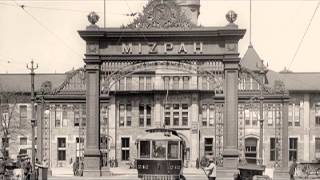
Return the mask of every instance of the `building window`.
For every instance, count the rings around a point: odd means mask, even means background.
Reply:
[[[202,78],[202,90],[208,90],[208,85],[207,82],[208,84],[207,78],[208,77],[204,76]]]
[[[204,141],[204,152],[205,156],[210,156],[214,155],[213,146],[213,138],[205,138]]]
[[[277,149],[277,144],[279,143],[277,139],[276,141],[276,138],[270,138],[270,161],[274,161],[278,160],[279,155]]]
[[[179,126],[179,118],[180,112],[179,111],[180,107],[179,109],[179,104],[173,104],[173,126]]]
[[[173,78],[173,89],[176,89],[174,90],[179,89],[179,78],[180,77],[176,76],[174,77]]]
[[[152,90],[152,79],[149,75],[147,78],[146,76],[146,90]]]
[[[244,114],[245,125],[248,126],[252,125],[251,124],[250,117],[250,110],[248,105],[245,105]]]
[[[297,160],[298,142],[298,138],[289,138],[289,159],[290,161],[295,160]]]
[[[268,126],[273,126],[273,109],[271,105],[270,104],[267,108],[267,118]]]
[[[149,104],[140,104],[139,107],[139,125],[140,127],[151,126],[151,105]]]
[[[202,106],[202,126],[207,126],[207,106],[208,105],[204,104]]]
[[[132,122],[132,108],[131,104],[127,104],[126,107],[126,126],[131,126]]]
[[[68,117],[68,109],[67,105],[63,105],[62,108],[62,127],[67,127]]]
[[[275,115],[275,125],[280,125],[281,119],[281,114],[282,114],[281,110],[281,106],[279,104],[276,108]]]
[[[251,164],[254,163],[254,164],[256,163],[257,155],[257,139],[255,138],[246,138],[245,141],[245,155],[247,162]]]
[[[215,126],[215,123],[218,118],[219,118],[219,114],[221,110],[217,105],[211,104],[202,104],[201,108],[202,120],[202,126]]]
[[[60,106],[56,106],[55,113],[55,127],[61,127],[62,115],[62,114]]]
[[[25,105],[21,105],[19,106],[20,120],[20,126],[27,121],[27,106]]]
[[[259,115],[259,111],[257,106],[254,106],[251,112],[252,114],[252,126],[257,126],[258,125],[257,121],[258,122]]]
[[[165,124],[166,126],[170,126],[171,124],[171,106],[167,104],[167,106],[166,104],[164,109],[165,119]]]
[[[20,145],[27,145],[27,137],[20,137]]]
[[[319,160],[320,158],[320,137],[316,137],[315,140],[315,159]]]
[[[183,79],[183,89],[186,89],[184,90],[189,89],[189,81],[190,77],[186,76],[184,76]]]
[[[84,104],[85,105],[81,105],[81,123],[82,127],[85,127],[86,125],[86,105]]]
[[[123,78],[122,77],[119,81],[119,90],[125,90],[125,79]]]
[[[131,126],[132,122],[132,105],[130,104],[119,104],[119,126],[122,127],[127,126]]]
[[[244,78],[244,83],[245,81],[244,85],[245,83],[245,88],[243,89],[247,90],[251,90],[251,81],[252,79],[251,78],[247,76],[247,77]]]
[[[188,104],[182,104],[182,126],[188,126]]]
[[[210,106],[209,104],[209,126],[214,126],[215,118],[215,106],[211,104]]]
[[[170,88],[170,77],[166,76],[165,78],[164,76],[164,89],[167,90]]]
[[[19,150],[19,154],[27,154],[27,149],[20,148],[22,149]]]
[[[58,138],[57,140],[58,144],[57,142],[58,156],[58,161],[65,161],[66,159],[66,138]]]
[[[126,90],[131,90],[132,88],[132,77],[126,77]]]
[[[121,138],[121,160],[124,161],[128,161],[130,157],[130,139],[128,138]]]
[[[320,153],[320,138],[319,137],[315,139],[316,143],[316,147],[315,145],[316,149],[315,152],[318,153]]]
[[[78,105],[75,105],[74,108],[74,127],[79,127],[80,121],[80,110]]]
[[[188,110],[188,104],[166,104],[164,108],[164,124],[167,126],[188,126],[188,121],[189,117]]]
[[[291,126],[300,126],[300,121],[303,120],[303,102],[298,100],[296,102],[292,103],[291,102],[288,106],[288,125]]]
[[[144,79],[146,79],[142,76],[140,76],[139,79],[139,90],[144,90]]]
[[[320,126],[320,103],[316,103],[315,106],[315,124],[316,126]]]
[[[83,146],[84,144],[84,138],[80,137],[81,138],[77,137],[76,138],[76,155],[77,159],[81,157],[82,157],[84,150]]]
[[[318,137],[316,138],[315,139],[315,151],[316,153],[320,153],[320,138]]]

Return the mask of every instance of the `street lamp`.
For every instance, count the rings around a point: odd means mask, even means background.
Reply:
[[[34,87],[34,78],[35,74],[34,71],[39,68],[37,63],[34,67],[34,62],[35,61],[31,60],[31,64],[30,68],[28,64],[25,66],[30,70],[31,80],[31,100],[32,116],[31,120],[32,134],[32,170],[31,179],[34,180],[35,180],[35,120],[35,109],[34,104],[35,100]]]
[[[260,79],[260,89],[259,104],[260,120],[259,118],[260,126],[260,133],[259,140],[260,138],[259,145],[259,160],[260,160],[259,164],[262,165],[263,165],[263,125],[264,121],[263,116],[263,102],[264,98],[263,93],[264,79],[265,75],[268,71],[268,63],[265,67],[263,60],[262,59],[260,64],[257,63],[256,66],[258,69],[258,71]]]

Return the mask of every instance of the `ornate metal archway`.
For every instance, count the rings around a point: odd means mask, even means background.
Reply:
[[[223,89],[224,73],[223,75],[224,70],[222,61],[216,60],[210,60],[211,63],[206,66],[178,61],[151,61],[135,63],[129,64],[118,69],[114,71],[107,71],[107,69],[110,69],[109,62],[103,62],[101,70],[102,75],[101,78],[101,93],[104,94],[109,95],[111,89],[114,84],[118,82],[123,78],[131,75],[140,71],[144,71],[157,70],[161,69],[164,70],[173,70],[186,72],[191,74],[195,74],[202,77],[208,77],[210,81],[214,83],[214,94],[223,94]]]

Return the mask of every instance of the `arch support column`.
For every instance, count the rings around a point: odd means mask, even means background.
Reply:
[[[239,66],[238,64],[240,60],[239,58],[230,58],[224,59],[225,71],[224,69],[225,80],[224,91],[225,97],[224,118],[223,149],[224,147],[223,154],[223,167],[232,168],[237,168],[239,155],[238,148],[238,122],[237,124],[238,118],[238,76]]]
[[[237,167],[238,169],[238,160],[239,156],[238,147],[238,122],[237,124],[238,118],[238,79],[239,63],[240,59],[234,55],[228,56],[223,60],[224,64],[224,74],[225,78],[224,85],[224,97],[225,101],[224,112],[223,138],[223,168],[219,170],[218,168],[217,177],[225,177],[229,180],[234,180],[234,174],[238,172]]]
[[[88,59],[85,60],[86,64],[86,117],[87,115],[86,124],[86,135],[84,157],[84,170],[83,175],[88,177],[97,176],[101,176],[100,169],[100,122],[100,90],[100,61],[96,59],[92,62],[90,58],[90,62],[87,61]]]

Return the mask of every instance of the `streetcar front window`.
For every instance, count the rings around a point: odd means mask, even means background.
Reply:
[[[152,144],[152,157],[155,158],[166,158],[166,141],[153,141]]]
[[[140,141],[140,158],[150,158],[150,141]]]
[[[178,146],[179,142],[177,141],[169,141],[168,144],[168,159],[178,159],[179,155],[178,156],[179,152],[179,144]]]

